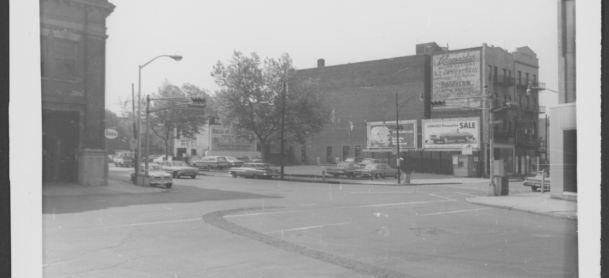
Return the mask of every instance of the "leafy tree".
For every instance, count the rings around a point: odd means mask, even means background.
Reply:
[[[322,127],[329,122],[330,110],[324,105],[323,96],[319,90],[318,80],[305,79],[298,75],[288,54],[283,55],[277,59],[266,59],[262,62],[257,53],[252,53],[250,57],[244,56],[241,52],[235,51],[232,58],[225,63],[219,62],[215,65],[211,74],[215,81],[221,88],[216,94],[217,110],[223,121],[231,124],[236,136],[246,139],[258,139],[262,148],[263,159],[265,159],[270,144],[279,144],[281,127],[282,107],[285,112],[285,119],[284,130],[286,142],[296,142],[303,143],[311,136],[321,131]],[[285,87],[285,99],[283,98]]]
[[[187,84],[182,87],[186,90],[181,89],[177,86],[165,81],[156,93],[151,96],[153,98],[179,98],[172,100],[159,100],[151,101],[150,110],[152,111],[159,110],[150,114],[150,129],[160,138],[165,142],[165,155],[169,155],[169,142],[179,137],[178,135],[188,138],[193,138],[201,131],[206,120],[206,116],[200,115],[190,115],[183,113],[182,109],[184,104],[191,102],[189,97],[205,97],[206,99],[211,98],[206,92],[193,85]]]

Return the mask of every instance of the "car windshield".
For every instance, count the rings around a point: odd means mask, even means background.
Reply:
[[[377,167],[377,165],[367,165],[366,164],[365,169],[376,169]]]
[[[222,162],[226,162],[227,161],[225,157],[219,157],[218,156],[217,161]]]
[[[235,159],[237,158],[231,156],[227,156],[226,158],[225,156],[226,160],[234,161],[239,159]]]
[[[341,167],[348,167],[352,164],[348,163],[340,163],[336,166]]]
[[[181,161],[174,161],[176,162],[172,162],[171,165],[174,166],[188,166],[185,162]]]

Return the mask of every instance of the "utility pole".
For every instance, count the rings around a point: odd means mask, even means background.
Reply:
[[[490,176],[489,192],[486,194],[489,196],[497,196],[497,192],[495,183],[494,178],[494,129],[493,127],[494,123],[493,101],[492,93],[488,93],[488,98],[484,101],[489,103],[489,110],[488,108],[489,116],[489,120],[488,124],[487,129],[489,133],[489,144]]]
[[[281,151],[280,160],[280,178],[283,179],[284,177],[284,143],[285,115],[285,103],[287,87],[287,83],[285,79],[284,78],[283,87],[282,97],[281,126],[281,130],[280,135],[281,139],[280,146]]]
[[[400,161],[400,155],[399,136],[399,122],[398,103],[398,95],[397,90],[395,94],[396,99],[395,104],[396,102],[396,135],[397,133],[396,142],[396,148],[397,152],[396,161],[396,165],[398,169],[398,184],[401,184],[401,180]]]

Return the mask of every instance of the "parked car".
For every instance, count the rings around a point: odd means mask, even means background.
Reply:
[[[208,156],[198,159],[194,159],[191,161],[191,165],[198,168],[199,170],[220,169],[225,169],[229,168],[229,163],[226,159],[225,157],[219,156]]]
[[[430,136],[430,140],[435,144],[436,143],[441,142],[446,144],[452,141],[456,142],[459,141],[463,141],[465,142],[473,140],[474,138],[473,134],[466,132],[461,132],[460,133],[458,129],[453,132],[442,133],[438,134],[434,134]]]
[[[233,167],[229,169],[229,173],[234,177],[232,178],[237,178],[238,176],[256,178],[254,179],[263,178],[270,178],[280,176],[279,170],[275,169],[274,165],[267,163],[245,163],[240,167]]]
[[[171,156],[167,156],[167,159],[165,155],[160,155],[162,156],[159,156],[153,159],[152,161],[156,163],[160,163],[166,161],[172,161],[173,159],[173,157]]]
[[[225,156],[224,158],[226,159],[229,164],[229,167],[241,167],[244,162],[245,161],[243,161],[231,156]]]
[[[173,178],[178,178],[182,176],[189,176],[193,179],[195,179],[197,174],[198,174],[198,169],[187,165],[185,162],[181,161],[165,161],[160,163],[162,170],[168,173],[172,174]]]
[[[134,165],[134,158],[131,152],[122,152],[120,153],[114,157],[113,162],[117,167],[133,167]]]
[[[352,162],[359,163],[363,161],[365,159],[361,157],[349,157],[347,158],[346,158],[344,162]]]
[[[172,187],[173,181],[172,175],[162,170],[161,166],[155,163],[148,165],[148,174],[150,182],[150,185],[157,186],[164,186],[168,188]],[[145,176],[145,164],[142,164],[138,176],[143,177]],[[130,176],[131,181],[135,184],[137,183],[135,177],[135,173],[131,173]]]
[[[326,169],[326,173],[335,177],[339,177],[339,176],[343,175],[347,177],[353,177],[354,173],[355,170],[359,168],[357,163],[353,162],[339,162],[336,167],[330,167]]]
[[[537,192],[540,187],[541,189],[542,179],[545,172],[545,179],[543,183],[544,187],[544,191],[549,191],[550,189],[550,176],[547,172],[543,171],[539,171],[535,177],[526,177],[524,182],[523,183],[524,186],[530,186],[533,192]]]
[[[263,160],[256,156],[244,156],[238,159],[241,160],[245,162],[259,162],[261,163],[262,161]]]
[[[363,168],[354,170],[354,174],[356,177],[379,178],[392,177],[397,178],[398,174],[398,170],[385,163],[372,163],[367,165]]]
[[[382,163],[379,159],[369,158],[363,158],[360,162],[356,164],[356,168],[362,168],[369,164],[376,163]]]

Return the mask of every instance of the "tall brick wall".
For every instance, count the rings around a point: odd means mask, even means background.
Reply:
[[[348,156],[353,157],[355,147],[360,146],[362,150],[367,148],[367,122],[383,121],[396,122],[396,91],[398,95],[399,111],[399,120],[405,120],[424,119],[426,114],[425,103],[419,100],[420,93],[428,94],[428,76],[426,63],[429,59],[425,54],[389,59],[307,69],[297,72],[303,77],[316,78],[320,80],[322,91],[327,101],[328,107],[334,111],[334,120],[327,125],[320,133],[308,140],[306,147],[307,163],[316,163],[318,156],[323,164],[327,162],[326,151],[328,146],[332,146],[332,157],[343,158],[343,146],[349,146],[350,152]],[[298,160],[302,161],[300,146],[294,145],[294,154]],[[361,156],[371,157],[370,153],[362,152]],[[408,101],[400,103],[410,97]]]

